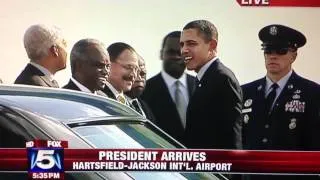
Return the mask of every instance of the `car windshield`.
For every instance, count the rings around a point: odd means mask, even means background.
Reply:
[[[82,137],[97,148],[134,148],[132,149],[141,148],[180,148],[173,144],[169,142],[169,138],[162,133],[158,133],[153,129],[151,125],[149,127],[148,123],[138,122],[126,122],[108,121],[108,124],[98,125],[71,126],[73,130],[80,134]],[[218,178],[209,173],[183,173],[161,172],[127,172],[128,174],[136,179],[150,179],[154,180],[173,179],[218,179]]]

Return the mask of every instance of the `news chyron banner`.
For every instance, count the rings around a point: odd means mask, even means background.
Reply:
[[[67,141],[34,140],[26,143],[26,148],[14,149],[0,149],[0,171],[5,172],[28,172],[29,179],[64,179],[64,172],[71,172],[102,171],[152,171],[157,172],[161,171],[172,172],[203,172],[226,173],[244,173],[267,174],[300,174],[311,175],[320,174],[320,151],[263,151],[241,150],[212,150],[190,149],[69,149]]]
[[[255,7],[259,6],[264,7],[268,6],[269,7],[320,7],[320,1],[318,0],[236,0],[239,5],[242,6],[251,6]]]

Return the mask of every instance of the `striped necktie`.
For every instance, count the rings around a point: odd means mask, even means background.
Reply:
[[[181,122],[184,128],[185,128],[186,124],[186,114],[187,104],[184,96],[183,95],[181,88],[182,85],[180,81],[178,79],[175,83],[176,88],[175,91],[175,99],[176,107],[178,111],[179,115],[181,119]]]
[[[117,98],[117,102],[118,101],[123,104],[126,104],[126,100],[124,96],[125,95],[119,94]]]
[[[279,87],[277,83],[273,83],[275,84],[272,84],[271,89],[272,89],[270,93],[267,95],[266,100],[266,111],[270,113],[270,111],[272,111],[273,104],[276,97],[276,91],[278,87]]]

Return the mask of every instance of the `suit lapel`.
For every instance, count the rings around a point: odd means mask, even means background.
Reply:
[[[99,90],[95,92],[97,93],[97,95],[108,97],[103,91]]]
[[[256,87],[256,97],[252,99],[256,99],[255,105],[256,104],[255,108],[257,109],[253,110],[259,114],[261,115],[255,117],[264,117],[265,115],[265,92],[266,80],[267,79],[263,78],[259,80],[259,82]]]
[[[34,74],[38,75],[49,87],[55,87],[57,86],[53,84],[48,76],[47,76],[37,68],[31,64],[28,64],[29,67],[31,72]]]
[[[111,91],[107,85],[106,84],[103,90],[104,93],[110,98],[117,100],[117,99],[113,92]]]
[[[201,77],[200,84],[203,86],[205,86],[208,81],[208,80],[212,78],[213,74],[215,74],[216,70],[217,70],[219,65],[221,64],[219,59],[217,59],[213,62],[212,63],[204,73],[202,79]]]
[[[160,73],[159,76],[159,84],[158,88],[159,87],[158,91],[160,94],[164,94],[163,95],[159,95],[159,97],[168,99],[164,101],[162,102],[167,102],[171,104],[174,104],[175,106],[173,99],[172,99],[169,91],[169,87],[167,87],[167,85],[161,75]]]
[[[131,102],[133,99],[128,96],[124,94],[124,96],[126,100],[126,105],[130,107],[131,107],[131,108],[136,110],[136,108]]]
[[[72,83],[74,82],[70,79],[67,85],[64,86],[64,88],[69,89],[81,91],[79,87],[74,83]]]
[[[45,76],[40,76],[41,79],[50,87],[55,87],[55,85],[50,81],[48,77],[44,75]]]
[[[187,85],[189,98],[190,100],[190,96],[191,97],[193,92],[195,89],[195,78],[187,74]]]
[[[26,68],[25,69],[29,71],[29,73],[30,71],[32,75],[44,76],[44,73],[37,68],[31,64],[28,64]]]

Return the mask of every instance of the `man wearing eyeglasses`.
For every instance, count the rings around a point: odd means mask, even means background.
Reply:
[[[130,91],[137,75],[139,67],[138,66],[138,56],[135,50],[129,45],[125,43],[121,42],[117,42],[110,45],[107,49],[108,53],[109,52],[111,64],[111,69],[109,78],[103,91],[108,95],[108,97],[112,98],[126,105],[131,106],[127,96],[123,93],[129,91]]]
[[[70,59],[71,68],[72,76],[69,82],[63,88],[81,91],[106,96],[101,90],[104,88],[110,72],[110,67],[111,65],[109,55],[105,48],[104,44],[97,40],[93,39],[82,39],[75,44],[72,49]]]
[[[267,26],[261,29],[259,33],[259,37],[262,42],[262,50],[264,51],[265,65],[267,72],[266,76],[260,79],[242,86],[244,94],[244,101],[242,113],[243,115],[243,145],[244,149],[261,150],[294,150],[311,151],[320,149],[320,143],[319,139],[320,135],[320,118],[319,116],[320,88],[319,84],[303,78],[293,71],[292,64],[296,60],[299,48],[305,45],[306,41],[306,37],[300,32],[289,27],[274,24]],[[272,176],[272,179],[307,179],[306,177],[300,176],[296,177],[290,176]],[[270,179],[270,176],[251,176],[250,179]]]

